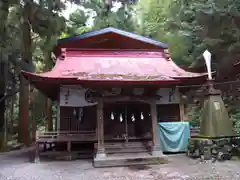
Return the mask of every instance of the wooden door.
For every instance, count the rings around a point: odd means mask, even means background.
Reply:
[[[151,124],[150,109],[149,104],[147,104],[139,102],[134,102],[136,103],[130,103],[126,106],[127,108],[128,115],[127,119],[128,125],[128,137],[131,137],[139,139],[143,137],[145,134],[151,130]]]
[[[104,129],[105,139],[108,140],[114,139],[122,137],[122,135],[126,133],[125,122],[125,107],[123,104],[115,103],[106,103],[108,104],[104,104]]]
[[[119,103],[114,103],[105,104],[104,107],[104,127],[105,139],[113,139],[118,137],[122,139],[124,135],[130,139],[134,139],[134,138],[138,139],[144,136],[147,132],[151,132],[151,125],[150,108],[149,104],[147,104],[139,102],[123,102]]]

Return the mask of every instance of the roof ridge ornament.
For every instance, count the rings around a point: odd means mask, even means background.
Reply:
[[[169,49],[164,49],[164,56],[168,62],[169,61],[171,60],[170,52],[169,54]]]
[[[66,48],[61,48],[60,60],[65,60],[66,56]]]

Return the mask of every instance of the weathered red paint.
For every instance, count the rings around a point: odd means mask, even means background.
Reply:
[[[59,57],[54,68],[50,71],[43,73],[39,74],[31,73],[24,72],[24,75],[33,80],[35,79],[44,78],[44,80],[54,79],[58,80],[75,79],[81,81],[126,81],[132,82],[137,81],[171,81],[176,83],[178,78],[182,78],[197,77],[202,76],[202,74],[188,72],[182,69],[175,64],[171,59],[167,59],[165,53],[161,51],[156,52],[143,51],[139,51],[103,50],[85,50],[67,49],[65,53],[65,58]]]
[[[79,36],[67,38],[59,41],[55,49],[55,53],[57,60],[54,68],[50,71],[38,74],[27,72],[23,72],[23,75],[45,94],[53,99],[57,97],[57,93],[61,84],[77,84],[89,86],[108,86],[129,85],[133,84],[137,86],[160,85],[175,85],[187,81],[195,79],[204,79],[205,74],[188,72],[179,67],[172,61],[167,49],[167,45],[163,43],[120,30],[113,28],[107,28],[100,30],[87,33]]]

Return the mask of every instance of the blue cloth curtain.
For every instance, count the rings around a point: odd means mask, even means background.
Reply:
[[[187,122],[166,122],[162,123],[159,123],[159,125],[160,141],[163,152],[186,152],[188,143],[188,140],[190,136],[190,132],[189,123]]]

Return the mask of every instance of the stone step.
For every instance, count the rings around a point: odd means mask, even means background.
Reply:
[[[159,164],[163,164],[168,163],[167,157],[163,155],[158,157],[157,156],[153,156],[149,154],[145,153],[129,153],[128,155],[120,153],[113,155],[110,156],[109,154],[106,158],[100,159],[94,159],[94,167],[112,167],[123,166],[142,165]]]
[[[131,153],[135,152],[137,153],[140,152],[150,152],[150,149],[146,148],[128,148],[124,149],[116,148],[110,148],[112,149],[107,149],[105,150],[107,154],[120,153],[129,153],[133,152]]]
[[[93,152],[91,151],[74,151],[70,152],[62,151],[45,151],[47,152],[42,152],[40,153],[40,157],[45,157],[52,158],[58,160],[69,160],[80,159],[93,158]]]
[[[122,153],[139,152],[149,152],[151,150],[151,146],[147,143],[144,144],[139,142],[131,142],[127,143],[106,143],[104,144],[106,153]]]

